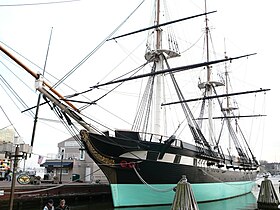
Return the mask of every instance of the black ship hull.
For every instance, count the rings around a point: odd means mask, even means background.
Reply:
[[[100,167],[110,182],[115,207],[122,206],[156,205],[161,204],[171,204],[175,193],[173,189],[184,174],[190,184],[191,183],[196,198],[198,202],[218,200],[241,195],[250,192],[257,174],[256,166],[245,166],[238,162],[233,163],[230,159],[219,160],[208,155],[206,150],[202,156],[200,151],[193,145],[184,143],[168,145],[167,141],[157,142],[139,140],[137,133],[129,132],[123,132],[116,135],[116,137],[110,137],[107,135],[100,135],[81,131],[82,140],[88,153],[94,161],[98,163]],[[212,188],[216,191],[220,189],[218,194],[214,195],[208,195],[204,193]],[[159,200],[158,196],[164,198]]]

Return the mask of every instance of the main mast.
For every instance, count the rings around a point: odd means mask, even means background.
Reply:
[[[211,77],[212,73],[212,70],[210,65],[207,65],[206,68],[206,82],[201,83],[198,85],[200,89],[205,89],[205,93],[206,97],[212,96],[213,92],[213,88],[216,86],[223,86],[224,84],[220,82],[214,81],[213,82]],[[213,120],[213,108],[212,99],[208,99],[208,121],[209,141],[211,145],[215,145],[215,138]],[[210,30],[208,24],[207,7],[206,0],[205,1],[205,33],[206,53],[206,62],[208,62],[210,61],[210,57],[209,42]]]
[[[212,103],[212,99],[208,100],[208,111],[209,135],[209,139],[212,145],[214,145],[214,137],[215,139],[213,128],[213,120],[212,109],[213,111]],[[205,34],[206,40],[206,60],[208,63],[210,59],[209,56],[209,33],[208,18],[206,14],[205,16],[205,30],[206,36]],[[206,66],[207,70],[207,81],[206,92],[206,96],[211,96],[212,94],[211,75],[211,66],[208,65]],[[206,0],[205,1],[205,11],[207,11],[207,9]]]

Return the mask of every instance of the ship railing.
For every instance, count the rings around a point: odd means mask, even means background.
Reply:
[[[149,133],[139,132],[139,134],[141,138],[143,141],[147,141],[152,142],[165,144],[170,138],[170,136],[161,135],[152,133]],[[182,147],[182,140],[178,139],[175,137],[174,136],[175,140],[174,140],[171,145],[177,147]]]

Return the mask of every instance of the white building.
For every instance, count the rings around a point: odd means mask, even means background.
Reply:
[[[46,160],[47,161],[40,165],[45,168],[44,180],[52,180],[54,176],[55,179],[64,183],[66,182],[79,181],[83,182],[108,183],[107,179],[103,173],[99,168],[95,162],[91,159],[84,149],[80,146],[76,140],[73,137],[58,143],[58,153],[56,156]]]

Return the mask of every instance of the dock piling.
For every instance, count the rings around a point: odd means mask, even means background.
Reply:
[[[199,210],[198,206],[193,193],[190,183],[188,183],[185,175],[183,175],[181,180],[178,183],[176,189],[176,193],[174,197],[173,203],[171,209],[172,210]]]
[[[258,206],[258,209],[262,210],[275,209],[279,209],[279,200],[276,192],[271,181],[271,180],[268,179],[268,176],[265,176],[263,181],[262,181],[259,193],[257,202]]]

